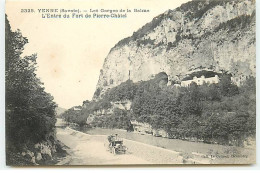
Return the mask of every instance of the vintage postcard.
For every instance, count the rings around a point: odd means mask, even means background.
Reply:
[[[46,1],[22,0],[7,0],[5,22],[5,73],[6,95],[6,164],[10,166],[41,165],[122,165],[133,166],[137,165],[222,164],[256,164],[256,12],[254,0],[135,0],[95,0],[81,1],[59,0]]]

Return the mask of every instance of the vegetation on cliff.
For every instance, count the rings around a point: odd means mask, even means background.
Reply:
[[[194,23],[198,22],[206,12],[215,7],[219,5],[219,6],[223,6],[227,3],[233,3],[233,6],[242,1],[240,0],[228,0],[224,1],[218,0],[212,0],[208,1],[204,0],[193,0],[183,4],[179,7],[173,10],[169,10],[166,12],[155,17],[154,17],[152,21],[146,24],[141,28],[135,32],[134,32],[132,36],[123,39],[118,42],[113,48],[123,46],[127,44],[132,41],[137,41],[138,46],[139,45],[141,44],[145,45],[149,43],[153,45],[154,44],[154,40],[149,39],[145,40],[142,40],[143,37],[160,25],[163,20],[169,19],[174,21],[175,19],[174,14],[177,12],[181,12],[183,15],[183,23],[184,25],[190,21],[194,21]],[[246,23],[251,23],[251,16],[247,15],[243,15],[236,18],[226,22],[217,27],[215,31],[223,27],[228,26],[228,27],[233,29],[237,29],[237,27],[242,27],[243,29],[246,25]],[[191,34],[187,35],[183,34],[183,30],[179,29],[176,36],[176,40],[173,44],[172,42],[168,43],[170,47],[174,45],[176,46],[177,42],[182,39],[187,38],[191,39],[194,36]],[[238,25],[238,23],[243,23],[242,25]],[[255,17],[255,14],[251,15]],[[231,24],[236,24],[237,22],[237,25],[233,25]]]
[[[111,106],[104,107],[102,103],[107,103],[111,101],[118,101],[128,99],[132,102],[131,110],[121,110],[115,109],[112,114],[105,113],[96,116],[91,124],[95,127],[128,129],[131,125],[130,120],[135,120],[150,124],[153,129],[161,129],[165,130],[170,138],[185,139],[195,139],[207,142],[216,142],[222,144],[243,145],[243,142],[247,137],[255,135],[255,120],[256,110],[255,105],[256,101],[255,94],[255,77],[250,77],[245,81],[243,85],[239,87],[233,84],[230,79],[230,75],[223,75],[219,83],[215,84],[208,84],[198,85],[194,83],[189,87],[181,87],[167,86],[164,74],[160,73],[152,80],[135,83],[131,81],[127,81],[108,91],[103,98],[97,102],[89,102],[86,107],[79,111],[70,111],[63,115],[67,121],[77,123],[85,126],[88,116],[98,110],[105,110],[111,108]]]
[[[206,84],[199,86],[194,82],[190,87],[172,88],[168,87],[162,88],[150,85],[140,88],[141,92],[134,98],[132,107],[134,117],[139,121],[151,124],[154,129],[164,129],[171,138],[186,139],[194,138],[206,142],[215,142],[223,144],[228,144],[241,145],[247,136],[255,135],[255,117],[256,113],[255,106],[256,102],[255,93],[255,78],[251,77],[240,87],[238,87],[230,82],[230,78],[223,76],[219,84]]]

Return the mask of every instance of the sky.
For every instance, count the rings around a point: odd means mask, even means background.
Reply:
[[[102,69],[103,63],[110,50],[117,42],[126,37],[130,36],[136,31],[155,17],[169,9],[174,9],[189,0],[98,0],[72,1],[67,0],[51,1],[21,1],[7,0],[6,5],[6,13],[13,31],[20,29],[22,35],[28,38],[29,42],[25,47],[23,56],[30,55],[36,53],[38,66],[37,75],[44,84],[45,90],[53,96],[55,101],[59,106],[67,109],[73,106],[82,105],[83,100],[91,100],[95,91],[99,76],[100,70]],[[149,13],[128,13],[127,18],[115,19],[85,19],[87,18],[79,19],[74,18],[64,19],[50,19],[42,18],[41,14],[37,12],[40,9],[78,9],[82,10],[97,9],[149,9]],[[21,9],[34,9],[36,13],[21,13]]]

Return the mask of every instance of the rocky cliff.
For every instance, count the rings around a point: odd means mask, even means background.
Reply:
[[[169,81],[179,82],[189,74],[195,71],[208,70],[219,72],[225,71],[231,74],[235,77],[252,75],[255,76],[255,48],[256,44],[255,33],[255,2],[252,0],[247,0],[211,1],[207,0],[205,1],[191,1],[173,10],[169,10],[162,14],[156,17],[149,23],[145,25],[131,36],[120,41],[111,49],[104,62],[99,78],[96,91],[93,98],[94,100],[100,98],[104,92],[108,89],[118,85],[130,78],[134,82],[151,79],[156,73],[165,72],[168,76]]]

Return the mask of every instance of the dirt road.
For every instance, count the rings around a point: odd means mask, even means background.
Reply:
[[[125,154],[118,155],[114,155],[109,152],[104,145],[104,142],[106,138],[106,136],[100,136],[94,135],[96,136],[86,134],[69,128],[68,127],[64,129],[60,128],[57,128],[57,136],[58,140],[59,140],[68,147],[70,147],[68,151],[70,155],[67,163],[63,164],[74,165],[104,165],[127,164],[149,164],[149,162],[145,160],[135,156],[132,154],[128,152]]]

